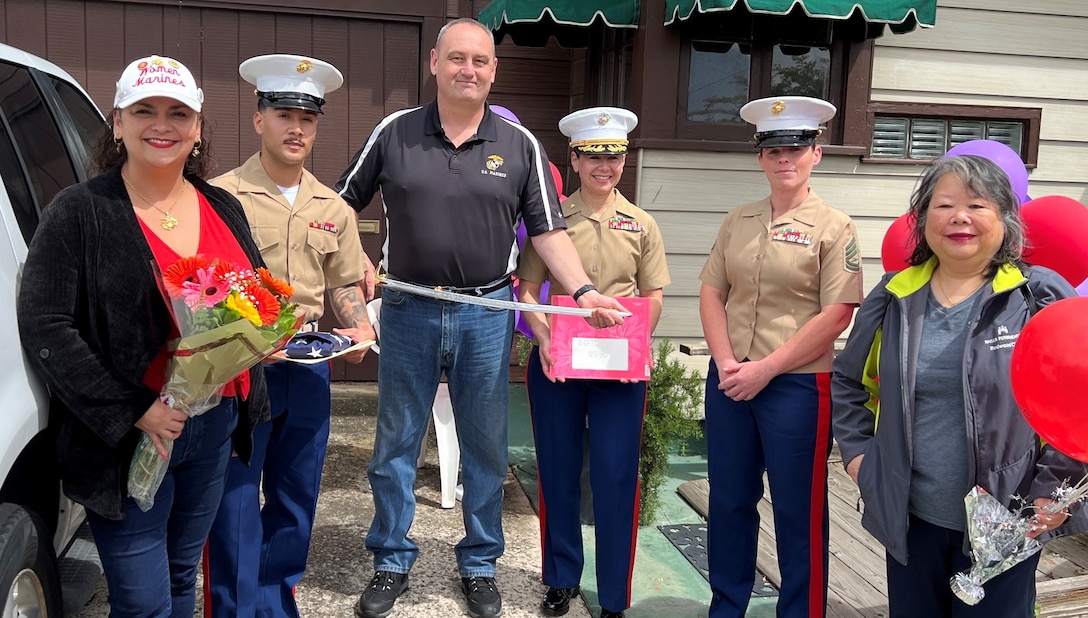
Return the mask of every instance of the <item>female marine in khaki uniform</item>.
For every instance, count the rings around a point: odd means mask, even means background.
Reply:
[[[829,391],[834,341],[847,326],[862,297],[859,253],[854,226],[847,215],[824,204],[809,188],[809,175],[823,154],[815,140],[819,124],[832,118],[836,108],[824,101],[803,97],[780,97],[752,101],[741,108],[741,117],[757,126],[758,161],[771,186],[770,197],[735,208],[727,215],[701,275],[700,317],[712,358],[707,378],[705,402],[708,467],[711,488],[708,533],[710,581],[713,595],[709,614],[711,618],[743,617],[753,588],[759,520],[757,505],[763,494],[762,472],[767,471],[772,500],[782,584],[777,609],[778,617],[814,618],[825,615],[827,571],[828,513],[826,497],[827,461],[831,444]]]
[[[551,377],[550,333],[548,323],[542,314],[526,314],[537,344],[530,356],[527,372],[527,386],[534,431],[540,491],[544,582],[549,588],[542,603],[543,614],[556,617],[567,613],[571,597],[578,594],[583,565],[580,519],[580,475],[583,459],[583,436],[589,424],[590,468],[595,520],[597,580],[602,617],[621,616],[629,605],[639,502],[638,474],[641,433],[647,393],[646,382],[591,380],[556,380]],[[661,234],[653,218],[623,197],[616,189],[626,160],[627,134],[638,121],[631,111],[615,108],[591,108],[572,113],[559,122],[561,132],[571,138],[571,162],[582,186],[561,205],[567,228],[588,275],[602,293],[615,297],[641,296],[651,298],[653,328],[662,313],[662,288],[670,282]],[[526,244],[518,271],[520,300],[537,303],[543,282],[551,276],[530,242]],[[568,294],[553,277],[550,284],[553,294]],[[576,298],[591,286],[573,292]]]

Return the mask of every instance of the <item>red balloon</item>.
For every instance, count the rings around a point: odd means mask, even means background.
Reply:
[[[891,224],[883,239],[881,249],[881,260],[885,272],[895,272],[900,271],[910,266],[908,260],[915,247],[912,236],[915,225],[915,218],[909,213],[904,213]]]
[[[1044,196],[1032,200],[1024,204],[1021,209],[1029,245],[1024,252],[1024,258],[1029,263],[1049,268],[1057,272],[1073,286],[1081,284],[1088,276],[1088,208],[1076,200],[1062,196]]]
[[[1011,358],[1011,383],[1014,397],[1028,423],[1042,438],[1059,451],[1082,462],[1088,462],[1088,417],[1084,403],[1084,386],[1088,381],[1088,355],[1083,353],[1088,345],[1088,297],[1075,297],[1061,300],[1042,309],[1025,326],[1015,344]]]
[[[562,197],[563,190],[563,179],[560,171],[555,164],[549,161],[549,164],[551,172],[557,192],[561,197],[561,201],[566,198]]]

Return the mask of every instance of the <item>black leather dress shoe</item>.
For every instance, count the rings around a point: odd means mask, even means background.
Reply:
[[[624,611],[615,612],[603,609],[600,618],[624,618]]]
[[[542,613],[547,616],[562,616],[568,613],[571,599],[580,593],[580,587],[568,588],[560,588],[550,587],[545,595],[541,605]]]

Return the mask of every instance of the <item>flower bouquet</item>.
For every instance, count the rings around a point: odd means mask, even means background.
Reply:
[[[1050,516],[1065,511],[1074,504],[1084,499],[1088,491],[1088,476],[1074,486],[1064,483],[1051,494],[1052,503],[1041,509],[1032,505],[1025,509],[1033,515],[1027,516],[1012,512],[981,487],[975,486],[964,498],[967,516],[968,534],[971,548],[972,566],[968,571],[955,574],[950,581],[950,586],[955,595],[967,605],[977,605],[985,596],[984,583],[1026,559],[1044,546],[1041,542],[1025,535],[1040,529],[1033,516],[1038,512]]]
[[[220,403],[222,387],[282,347],[297,331],[303,319],[296,305],[287,303],[294,290],[287,283],[273,277],[265,267],[255,271],[226,262],[189,256],[180,260],[161,273],[153,262],[163,296],[168,300],[181,337],[171,344],[172,355],[166,370],[165,382],[160,392],[160,400],[168,406],[194,417],[211,409]],[[149,510],[167,469],[168,459],[162,457],[146,432],[141,437],[129,469],[128,491],[143,511]],[[162,440],[169,456],[172,440]]]

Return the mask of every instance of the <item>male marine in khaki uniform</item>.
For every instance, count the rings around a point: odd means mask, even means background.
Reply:
[[[359,342],[375,339],[358,283],[364,279],[366,258],[358,235],[356,217],[346,202],[303,167],[313,147],[325,94],[343,84],[342,74],[332,65],[313,58],[278,54],[252,58],[240,64],[240,76],[257,87],[258,110],[252,118],[262,149],[240,167],[212,181],[232,193],[242,202],[259,250],[273,275],[287,281],[295,289],[292,299],[306,312],[306,328],[314,329],[324,310],[324,291],[330,290],[332,309],[343,328],[333,331]],[[252,617],[299,618],[293,592],[305,569],[330,425],[330,368],[327,362],[312,364],[279,361],[265,366],[272,407],[272,420],[256,427],[252,462],[247,468],[235,458],[230,462],[224,497],[210,536],[204,565],[206,582],[205,617]],[[349,362],[361,362],[364,349],[344,355]],[[258,499],[263,488],[263,509]]]

